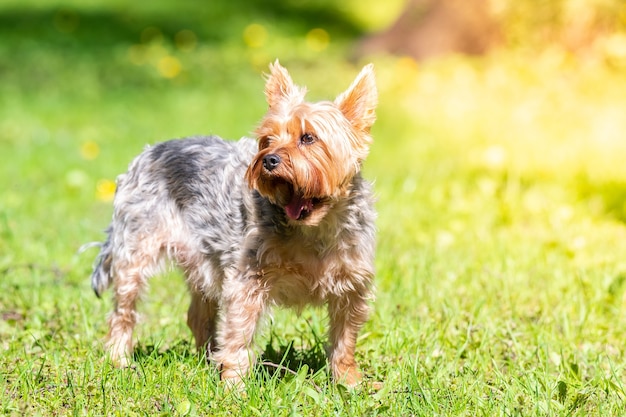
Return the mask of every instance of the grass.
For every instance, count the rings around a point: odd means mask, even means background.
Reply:
[[[145,144],[198,133],[215,133],[232,139],[248,134],[265,110],[261,72],[276,55],[289,67],[295,80],[310,87],[313,98],[332,97],[348,85],[359,67],[344,60],[351,39],[363,29],[346,11],[328,12],[319,3],[302,4],[291,11],[270,9],[260,1],[241,14],[237,2],[203,12],[193,2],[181,2],[177,13],[165,2],[128,6],[120,2],[32,2],[0,5],[0,300],[0,415],[507,415],[619,415],[624,413],[626,258],[626,194],[623,62],[600,54],[582,60],[553,46],[531,56],[500,50],[483,59],[447,57],[419,65],[408,59],[375,57],[381,100],[374,145],[364,175],[375,180],[379,208],[378,295],[374,312],[359,340],[358,355],[367,380],[354,392],[329,382],[323,355],[325,320],[323,311],[307,310],[299,317],[280,309],[259,340],[265,361],[290,367],[260,366],[247,383],[244,397],[224,390],[215,371],[195,354],[185,322],[187,297],[182,279],[176,273],[156,278],[144,305],[133,369],[117,370],[104,360],[105,317],[112,304],[91,294],[88,277],[95,252],[76,253],[83,243],[101,239],[111,213],[111,183]],[[267,40],[254,48],[246,44],[244,34],[250,23],[260,23]],[[325,27],[330,38],[328,47],[306,40],[311,28]],[[220,26],[205,24],[219,18]]]

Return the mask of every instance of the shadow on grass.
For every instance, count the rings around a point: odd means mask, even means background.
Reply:
[[[313,375],[326,368],[327,364],[326,354],[322,344],[317,341],[313,346],[302,349],[297,349],[294,347],[295,343],[293,340],[286,343],[280,343],[276,349],[271,340],[267,344],[260,358],[260,364],[269,377],[275,377],[282,378],[289,377],[298,372],[305,364],[309,372],[309,375]]]
[[[322,344],[318,340],[313,346],[302,349],[296,349],[294,340],[279,343],[277,348],[271,339],[266,345],[257,362],[257,371],[262,370],[264,377],[281,379],[292,376],[306,365],[311,376],[326,368],[327,364],[326,354]],[[203,353],[199,353],[189,341],[183,340],[170,347],[163,349],[157,344],[137,344],[133,353],[133,360],[137,363],[145,363],[153,361],[168,365],[192,360],[205,361],[210,366]]]
[[[171,364],[200,357],[195,348],[188,340],[181,340],[174,345],[163,350],[160,345],[150,344],[146,345],[139,343],[135,346],[133,353],[133,360],[138,363],[145,363],[149,361],[157,361],[160,363]]]

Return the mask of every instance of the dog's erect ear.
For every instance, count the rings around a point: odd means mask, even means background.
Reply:
[[[363,68],[350,87],[336,98],[335,103],[344,115],[357,129],[368,132],[376,119],[376,115],[375,111],[378,101],[378,96],[375,79],[373,64],[369,64]]]
[[[281,66],[278,60],[269,65],[270,73],[267,79],[265,87],[265,95],[270,108],[274,107],[283,100],[288,100],[290,101],[295,99],[302,101],[306,92],[306,90],[295,85],[294,84],[287,70]]]

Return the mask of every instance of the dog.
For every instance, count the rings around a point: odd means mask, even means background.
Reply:
[[[354,357],[357,335],[367,319],[374,295],[375,214],[372,185],[359,173],[372,141],[370,129],[376,118],[377,92],[372,63],[364,67],[347,90],[333,101],[305,102],[306,88],[295,85],[286,69],[276,60],[266,78],[265,95],[270,108],[255,131],[256,139],[243,138],[236,142],[225,141],[215,136],[175,139],[147,147],[117,179],[112,218],[90,279],[97,296],[113,285],[114,309],[108,318],[109,330],[106,343],[107,354],[118,367],[129,366],[133,350],[132,334],[138,318],[137,303],[151,277],[173,264],[183,271],[191,296],[187,320],[197,347],[219,366],[222,381],[241,383],[255,361],[254,337],[262,317],[276,304],[302,309],[306,305],[328,305],[329,327],[328,362],[334,380],[350,386],[358,384],[362,376]]]

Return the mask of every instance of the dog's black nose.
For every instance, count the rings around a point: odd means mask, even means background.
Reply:
[[[266,170],[271,171],[273,170],[280,164],[281,160],[280,156],[276,154],[269,154],[263,157],[263,165]]]

